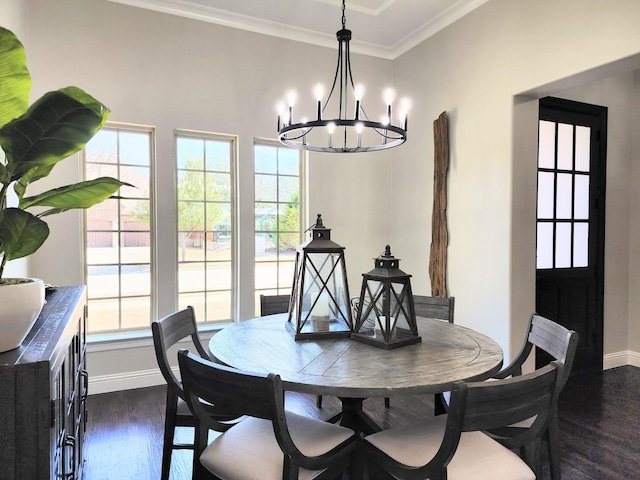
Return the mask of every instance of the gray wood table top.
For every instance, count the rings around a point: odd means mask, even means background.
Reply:
[[[387,397],[404,394],[441,392],[449,390],[454,382],[460,380],[483,380],[498,372],[502,366],[503,354],[501,347],[490,338],[469,328],[438,320],[418,318],[418,327],[422,343],[387,350],[348,339],[311,340],[297,341],[286,327],[287,314],[277,314],[245,321],[223,329],[212,337],[209,344],[210,351],[220,361],[238,369],[263,373],[272,372],[280,375],[286,389],[300,392],[351,398]]]

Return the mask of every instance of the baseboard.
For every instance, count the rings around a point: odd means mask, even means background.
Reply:
[[[627,351],[616,352],[611,354],[607,354],[603,356],[603,367],[605,370],[621,366],[629,365],[633,366],[640,367],[640,353],[632,351],[627,350]]]
[[[90,377],[89,382],[89,395],[147,387],[165,384],[165,380],[158,369],[138,371],[109,375],[95,376]]]
[[[147,370],[130,372],[118,374],[97,376],[91,376],[89,384],[89,392],[91,395],[131,389],[162,385],[165,383],[164,379],[158,369]],[[640,353],[632,351],[622,351],[603,356],[603,365],[605,370],[621,366],[629,365],[633,366],[640,367]]]

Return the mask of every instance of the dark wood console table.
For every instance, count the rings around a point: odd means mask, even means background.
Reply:
[[[84,461],[83,450],[86,416],[85,402],[88,390],[88,376],[85,368],[86,336],[86,292],[84,286],[58,287],[46,295],[47,302],[32,329],[20,347],[0,355],[0,480],[28,479],[33,480],[63,479],[76,480],[81,478]]]

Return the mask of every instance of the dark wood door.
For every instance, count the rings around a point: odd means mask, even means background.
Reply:
[[[538,166],[537,244],[537,274],[536,309],[538,313],[578,332],[579,338],[573,372],[600,371],[603,365],[603,326],[605,185],[607,108],[550,97],[540,100]],[[536,363],[540,366],[550,360],[538,351]]]

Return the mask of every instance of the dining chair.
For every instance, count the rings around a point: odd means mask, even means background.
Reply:
[[[550,365],[525,375],[492,382],[456,382],[451,391],[451,401],[448,414],[432,417],[425,421],[372,434],[358,442],[355,467],[360,474],[358,478],[369,479],[370,473],[383,472],[397,479],[415,480],[419,479],[478,480],[533,480],[541,477],[538,460],[529,456],[525,460],[512,450],[525,448],[533,442],[538,442],[548,424],[556,397],[558,381],[562,374],[563,364],[554,361]],[[521,421],[535,416],[530,427],[513,436],[498,440],[489,436],[485,431]]]
[[[200,341],[193,307],[189,306],[184,309],[170,314],[152,323],[152,331],[155,353],[158,365],[167,385],[165,415],[164,438],[161,473],[161,480],[168,480],[173,449],[180,449],[196,450],[195,444],[196,440],[195,432],[196,420],[186,404],[183,385],[173,372],[168,357],[168,350],[182,340],[190,338],[197,351],[203,358],[210,359],[209,355]],[[194,427],[194,443],[175,443],[175,427]]]
[[[535,347],[545,352],[554,360],[560,362],[563,366],[562,373],[558,380],[557,393],[561,393],[569,378],[572,368],[579,337],[578,333],[563,326],[547,318],[534,313],[530,319],[526,337],[520,352],[508,366],[496,374],[493,379],[502,379],[522,375],[522,367]],[[559,440],[559,427],[557,405],[554,406],[548,428],[545,435],[550,463],[551,480],[561,480],[561,458]],[[501,429],[498,433],[505,435],[510,433],[517,434],[522,428],[528,428],[532,420],[530,419],[521,423],[512,425],[505,429]]]
[[[290,295],[268,295],[260,294],[260,316],[264,316],[273,314],[286,313],[288,312],[290,299]]]
[[[454,323],[454,319],[455,297],[438,297],[418,295],[413,295],[415,316],[446,321],[450,323]],[[446,412],[445,400],[442,393],[438,393],[434,395],[434,413],[438,415]],[[385,406],[389,407],[389,399],[385,397]]]
[[[207,472],[217,478],[228,480],[269,480],[294,479],[317,480],[332,479],[350,467],[355,449],[356,436],[352,429],[285,411],[285,396],[280,376],[272,373],[266,374],[242,371],[206,360],[182,349],[178,354],[178,362],[188,403],[198,420],[196,429],[198,438],[206,438],[210,429],[220,433],[207,447],[201,448],[202,442],[197,442],[199,449],[196,454],[199,461],[196,467],[199,479]],[[210,406],[222,415],[245,417],[242,421],[232,425],[217,421],[209,415],[206,406]]]

